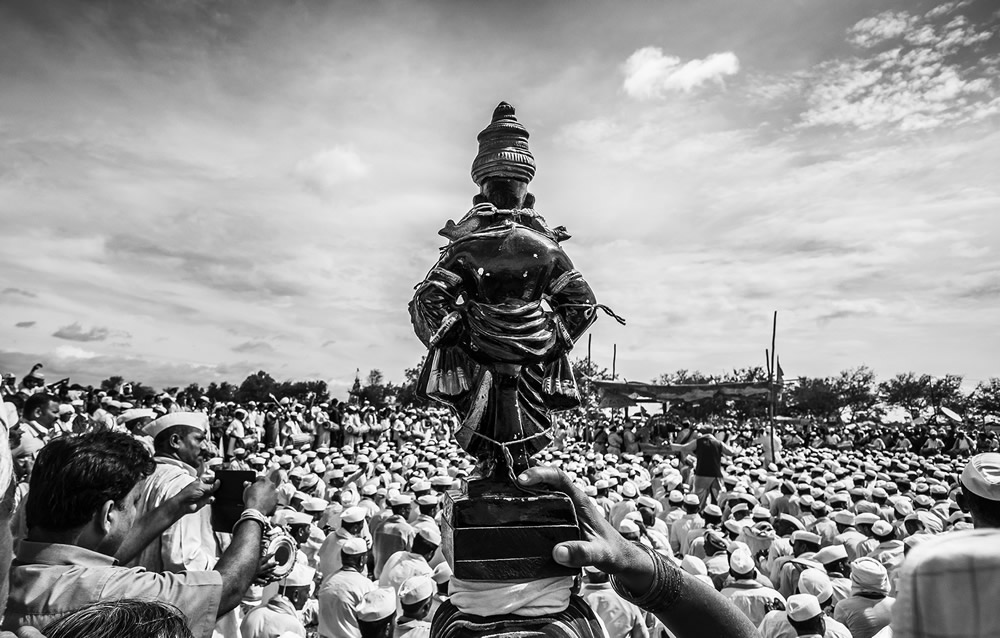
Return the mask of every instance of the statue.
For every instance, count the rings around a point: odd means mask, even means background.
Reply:
[[[450,240],[432,269],[417,287],[409,309],[415,332],[429,350],[417,385],[420,394],[449,406],[462,420],[454,435],[459,444],[477,460],[475,471],[462,490],[447,493],[443,518],[443,550],[454,572],[453,585],[468,580],[477,592],[482,584],[548,579],[562,587],[576,573],[552,561],[551,550],[556,543],[580,538],[573,504],[562,494],[526,491],[516,485],[515,476],[532,465],[531,457],[550,443],[551,412],[577,407],[582,403],[567,353],[595,320],[598,309],[625,323],[604,306],[598,304],[591,289],[560,245],[570,236],[562,226],[551,228],[533,208],[534,198],[527,188],[536,171],[526,129],[517,121],[513,107],[502,101],[494,111],[491,123],[478,135],[479,152],[472,165],[472,178],[480,189],[471,209],[458,223],[449,220],[439,234]],[[437,615],[438,636],[508,635],[490,614],[475,614],[446,604]],[[574,617],[580,627],[589,627],[588,608],[567,592],[561,609],[550,608],[549,620],[522,626],[520,635],[589,635],[568,630]],[[545,633],[534,633],[540,625],[550,628]]]

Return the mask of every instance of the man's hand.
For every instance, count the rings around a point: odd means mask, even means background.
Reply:
[[[266,516],[271,516],[274,512],[277,506],[277,493],[273,483],[265,478],[262,478],[246,487],[244,494],[244,502],[247,508],[256,509]]]
[[[221,482],[215,481],[209,484],[202,480],[195,480],[189,484],[174,496],[172,499],[175,510],[178,514],[178,518],[182,516],[196,512],[206,505],[211,504],[214,500],[213,494],[218,488]]]
[[[527,470],[518,477],[518,483],[526,487],[538,488],[544,486],[566,494],[574,504],[582,533],[583,540],[558,543],[553,550],[553,559],[561,565],[579,568],[591,565],[608,574],[619,574],[638,585],[631,591],[644,591],[652,581],[654,567],[648,555],[623,537],[604,518],[601,512],[587,496],[573,484],[567,475],[559,469],[551,467],[534,467]]]

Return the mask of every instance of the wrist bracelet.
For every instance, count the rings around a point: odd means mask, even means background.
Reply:
[[[268,528],[269,524],[267,519],[259,510],[248,508],[243,511],[239,519],[235,524],[233,529],[234,533],[238,526],[245,521],[253,521],[259,523],[261,527],[262,533]]]
[[[667,563],[666,559],[661,556],[651,548],[639,542],[632,542],[650,556],[653,564],[654,572],[652,582],[648,591],[639,595],[634,594],[625,587],[615,575],[610,575],[610,580],[614,589],[619,596],[641,608],[655,613],[666,610],[679,598],[683,579],[679,569]]]

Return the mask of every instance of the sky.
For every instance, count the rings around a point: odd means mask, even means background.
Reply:
[[[133,0],[127,3],[0,1],[0,369],[22,375],[42,361],[49,378],[95,384],[114,373],[158,387],[227,380],[236,383],[260,368],[280,379],[323,379],[342,396],[356,374],[376,368],[398,383],[424,352],[410,325],[406,304],[446,241],[436,233],[450,219],[461,219],[478,191],[469,174],[480,131],[501,99],[515,105],[538,167],[532,186],[538,212],[573,235],[563,246],[600,300],[629,322],[624,327],[603,316],[591,330],[594,362],[610,368],[615,344],[620,377],[644,381],[680,368],[710,373],[763,364],[774,310],[778,312],[777,350],[786,375],[827,376],[864,363],[884,378],[900,372],[963,374],[971,384],[1000,374],[1000,11],[993,0],[933,2],[915,0],[479,1]],[[571,354],[586,356],[586,336]]]

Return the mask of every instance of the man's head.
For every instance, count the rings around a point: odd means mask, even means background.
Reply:
[[[433,594],[436,590],[436,584],[430,576],[419,575],[408,578],[400,586],[398,592],[402,613],[404,617],[421,620],[426,617],[431,607]]]
[[[798,530],[792,533],[791,540],[792,548],[794,556],[798,557],[807,552],[817,552],[820,548],[821,538],[817,534],[801,530]]]
[[[37,392],[26,399],[22,413],[25,420],[36,422],[47,429],[51,428],[58,418],[59,412],[59,405],[49,393],[45,392]]]
[[[362,532],[365,523],[367,510],[359,505],[345,509],[341,516],[341,528],[346,532],[354,536],[360,536]]]
[[[72,538],[81,546],[112,556],[134,523],[136,506],[144,479],[153,472],[155,465],[147,450],[139,441],[124,433],[101,432],[56,439],[45,446],[38,455],[29,485],[31,496],[26,503],[26,519],[29,539],[40,535]]]
[[[144,430],[147,435],[152,437],[154,448],[157,454],[175,458],[196,469],[207,453],[205,447],[208,429],[208,419],[204,413],[194,412],[176,412],[162,416],[148,424]]]
[[[819,602],[815,596],[808,594],[794,594],[787,599],[786,612],[789,623],[795,630],[797,636],[825,635],[825,620]]]
[[[393,588],[377,588],[365,594],[361,601],[355,608],[355,613],[362,638],[392,638],[395,630],[396,610],[396,594]]]
[[[975,528],[1000,528],[1000,453],[984,453],[972,457],[966,465],[961,476],[961,490],[957,496],[960,507],[971,514]]]
[[[366,563],[368,552],[367,544],[364,539],[357,537],[345,540],[341,545],[341,557],[343,566],[352,568],[360,571]]]
[[[193,638],[183,613],[173,606],[163,602],[148,600],[121,599],[97,602],[65,616],[47,626],[42,633],[48,638]]]
[[[441,537],[440,533],[436,528],[426,527],[420,527],[414,539],[412,545],[412,552],[421,555],[428,561],[432,559],[441,543]]]

